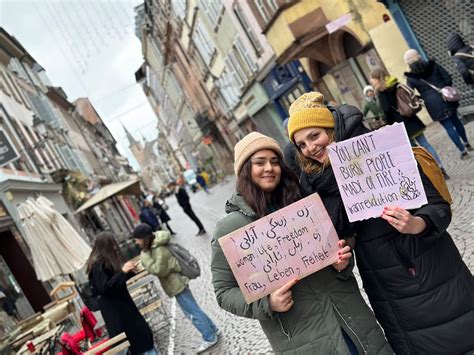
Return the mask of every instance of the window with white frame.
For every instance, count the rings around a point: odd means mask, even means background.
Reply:
[[[278,9],[278,5],[276,4],[276,0],[256,0],[255,4],[256,4],[257,9],[265,23],[266,24],[269,22]]]
[[[164,85],[168,90],[167,91],[168,94],[172,102],[175,106],[179,106],[178,105],[183,96],[183,92],[175,78],[173,73],[171,71],[167,71],[165,78]]]
[[[195,28],[193,39],[198,50],[206,64],[209,65],[213,56],[215,49],[213,41],[211,37],[202,22],[198,18]]]
[[[198,0],[199,7],[203,10],[209,20],[210,23],[214,26],[214,30],[217,31],[221,21],[224,10],[224,7],[221,0]]]
[[[253,73],[256,72],[257,68],[256,64],[252,60],[247,50],[243,45],[239,37],[237,36],[234,41],[234,44],[231,51],[230,51],[225,59],[225,63],[229,74],[233,78],[239,89],[243,88],[253,76]]]
[[[174,12],[178,18],[183,19],[186,17],[187,3],[189,2],[186,0],[174,0],[176,1],[171,1],[171,6]]]
[[[256,34],[253,30],[239,3],[237,1],[234,5],[234,12],[236,16],[247,36],[257,56],[261,56],[260,55],[263,51],[262,45],[261,44]]]
[[[219,90],[227,104],[227,106],[231,109],[235,107],[238,104],[240,96],[240,91],[236,84],[235,77],[235,73],[234,75],[228,66],[221,75],[217,83]]]

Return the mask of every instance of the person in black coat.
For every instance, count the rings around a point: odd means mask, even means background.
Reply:
[[[427,149],[432,155],[440,167],[445,178],[448,179],[449,177],[445,170],[441,159],[434,148],[429,142],[424,134],[425,126],[416,114],[411,117],[402,117],[398,111],[397,96],[397,90],[399,83],[397,78],[390,76],[384,69],[375,69],[370,74],[370,82],[377,92],[377,96],[386,121],[389,125],[395,122],[403,122],[405,127],[412,146],[419,145]]]
[[[154,211],[159,217],[161,223],[165,224],[171,235],[176,235],[176,234],[172,229],[169,224],[169,222],[171,219],[169,215],[168,215],[166,211],[161,204],[158,197],[154,197],[153,199],[152,197]]]
[[[130,343],[130,351],[132,355],[139,354],[156,355],[156,351],[154,347],[153,336],[150,328],[136,306],[127,289],[126,281],[133,276],[136,266],[134,262],[130,261],[126,263],[121,267],[120,257],[117,244],[112,233],[108,232],[101,232],[97,236],[90,256],[87,263],[87,273],[89,278],[89,282],[94,293],[98,298],[99,307],[105,323],[109,337],[111,338],[125,331],[127,339]]]
[[[143,201],[143,205],[141,209],[140,217],[140,221],[149,225],[152,227],[153,231],[158,231],[156,230],[160,229],[160,224],[155,214],[152,209],[153,204],[150,200],[146,199],[144,200]]]
[[[321,93],[309,93],[316,97],[304,97],[295,101],[290,108],[289,137],[296,145],[303,170],[301,186],[305,196],[317,192],[321,198],[339,235],[355,237],[355,255],[363,285],[375,314],[396,354],[463,354],[474,350],[474,338],[471,333],[474,328],[474,279],[461,257],[447,229],[451,220],[451,210],[449,204],[443,200],[426,175],[419,169],[428,204],[410,211],[394,206],[385,206],[382,216],[353,223],[349,222],[328,156],[327,147],[330,143],[349,139],[367,132],[362,123],[362,114],[356,107],[342,106],[333,112],[332,119],[321,120],[322,115],[319,111],[312,115],[312,111],[323,110]]]
[[[451,102],[445,101],[439,90],[446,86],[452,86],[452,79],[446,70],[433,60],[427,62],[423,60],[418,52],[413,49],[409,49],[404,55],[404,60],[410,66],[410,71],[405,73],[407,80],[407,85],[414,89],[418,90],[431,117],[434,121],[438,121],[444,128],[449,136],[461,153],[461,159],[468,158],[467,150],[473,150],[468,140],[464,126],[457,114],[457,110],[459,102]]]
[[[459,34],[454,32],[450,32],[447,37],[447,46],[450,53],[458,71],[461,75],[465,83],[471,86],[474,90],[474,50],[473,46],[466,45],[465,43]]]
[[[170,190],[174,193],[180,206],[181,206],[183,210],[193,221],[197,225],[199,229],[197,236],[203,235],[207,232],[199,219],[195,214],[192,208],[189,200],[189,196],[183,186],[179,186],[176,182],[171,182],[168,186]]]
[[[285,163],[295,174],[298,178],[298,180],[301,174],[301,169],[297,160],[297,154],[295,146],[290,142],[288,142],[285,146],[283,150],[284,159]],[[286,134],[288,134],[287,126],[289,118],[288,118],[284,120],[282,124]]]

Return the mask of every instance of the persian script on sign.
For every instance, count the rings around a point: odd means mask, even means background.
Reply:
[[[262,218],[219,239],[220,244],[247,303],[255,301],[267,295],[295,278],[300,279],[325,267],[332,264],[337,260],[338,236],[321,200],[318,194],[314,194]]]

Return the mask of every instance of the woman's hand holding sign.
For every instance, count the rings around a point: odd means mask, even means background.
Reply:
[[[399,207],[389,206],[385,206],[381,218],[385,219],[386,221],[401,233],[406,234],[417,234],[421,233],[425,230],[426,226],[426,222],[420,217],[416,217],[411,215],[411,213],[404,209]]]
[[[273,311],[278,312],[285,312],[289,310],[293,306],[294,302],[292,297],[292,293],[291,289],[298,281],[297,277],[280,288],[276,290],[269,295],[269,301],[270,307]]]
[[[345,240],[339,240],[338,243],[339,250],[338,251],[338,259],[333,265],[333,266],[336,270],[340,272],[344,270],[349,264],[349,261],[352,256],[351,249],[351,247],[347,245]]]

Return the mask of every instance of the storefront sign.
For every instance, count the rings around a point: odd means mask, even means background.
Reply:
[[[3,130],[0,129],[0,167],[5,165],[19,158],[19,155],[13,145],[8,138]]]
[[[219,242],[247,303],[253,302],[269,294],[295,278],[301,279],[337,261],[338,237],[330,218],[318,194],[314,194],[262,218],[219,239]]]
[[[328,145],[328,153],[349,220],[352,222],[381,216],[385,205],[397,206],[406,209],[417,208],[427,203],[426,197],[409,140],[403,123],[395,123],[372,132],[343,141]]]

